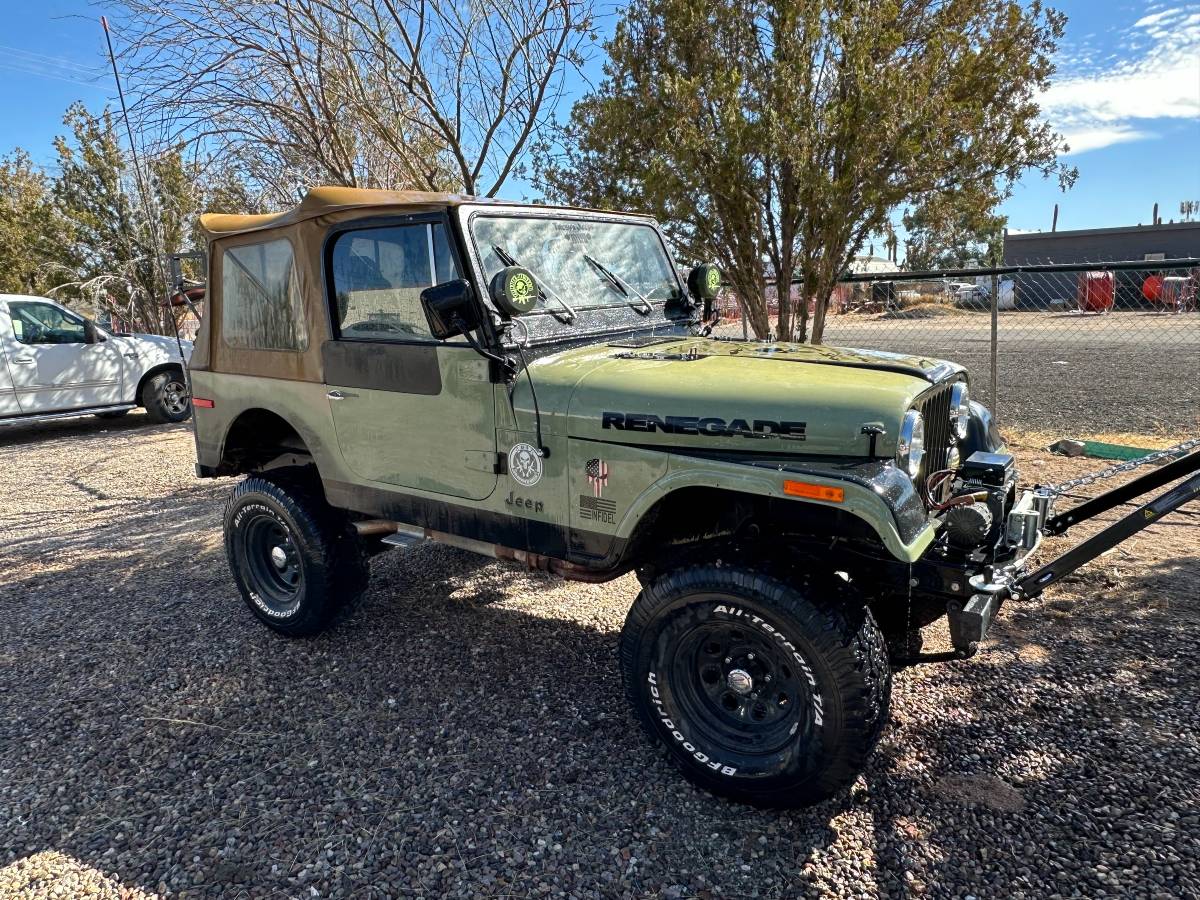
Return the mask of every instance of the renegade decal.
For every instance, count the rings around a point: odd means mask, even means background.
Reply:
[[[786,421],[734,419],[728,422],[722,418],[687,416],[659,416],[655,414],[602,412],[602,428],[636,432],[652,433],[658,431],[668,434],[695,435],[710,437],[723,437],[738,436],[753,438],[777,437],[781,439],[805,441],[806,421]]]
[[[589,519],[607,524],[615,524],[615,502],[611,500],[606,500],[599,497],[583,494],[579,496],[579,515],[581,519]]]
[[[595,497],[602,497],[603,489],[607,484],[609,473],[609,467],[603,460],[596,458],[589,460],[586,466],[587,479],[592,488]]]

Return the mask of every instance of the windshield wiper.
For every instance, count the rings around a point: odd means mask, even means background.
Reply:
[[[562,306],[567,315],[565,320],[568,324],[574,321],[577,316],[576,311],[552,289],[538,273],[526,266],[524,268],[532,274],[539,287],[543,291],[552,299]],[[491,249],[506,266],[521,266],[521,264],[502,247],[494,244]],[[563,322],[562,317],[553,310],[549,311]]]
[[[585,253],[583,257],[604,279],[625,297],[629,297],[631,292],[637,300],[643,304],[644,308],[631,305],[636,310],[643,315],[649,315],[654,311],[647,297],[642,294],[590,255]]]

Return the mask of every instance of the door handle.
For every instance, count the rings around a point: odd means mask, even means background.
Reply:
[[[346,399],[347,395],[341,391],[337,390],[332,390],[327,393],[327,398],[330,400],[338,401]]]
[[[35,363],[35,359],[31,357],[15,357],[10,360],[15,364],[30,365]]]

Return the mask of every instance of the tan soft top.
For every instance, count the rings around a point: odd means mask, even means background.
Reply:
[[[539,210],[556,209],[570,209],[576,212],[595,212],[611,215],[613,211],[580,207],[562,207],[545,204],[532,204],[461,194],[414,191],[399,191],[327,186],[319,186],[311,189],[297,206],[280,213],[256,215],[239,215],[210,213],[200,216],[200,225],[210,238],[220,237],[294,224],[332,213],[363,208],[402,209],[412,212],[436,210],[468,203],[483,203],[501,206],[531,206]],[[639,213],[621,213],[645,219],[650,217]]]
[[[215,213],[201,215],[200,226],[212,237],[239,233],[286,225],[342,210],[364,207],[412,207],[424,209],[452,206],[479,199],[468,195],[414,191],[397,191],[328,186],[319,186],[311,189],[297,206],[280,213],[256,215],[238,215]]]

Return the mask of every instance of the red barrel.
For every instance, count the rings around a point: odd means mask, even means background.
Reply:
[[[1077,305],[1080,310],[1090,312],[1099,312],[1110,310],[1114,304],[1114,278],[1112,272],[1088,272],[1080,274],[1077,291]]]
[[[1162,275],[1152,274],[1145,278],[1141,289],[1143,297],[1148,301],[1152,303],[1158,302],[1161,296],[1163,288],[1163,279]]]

